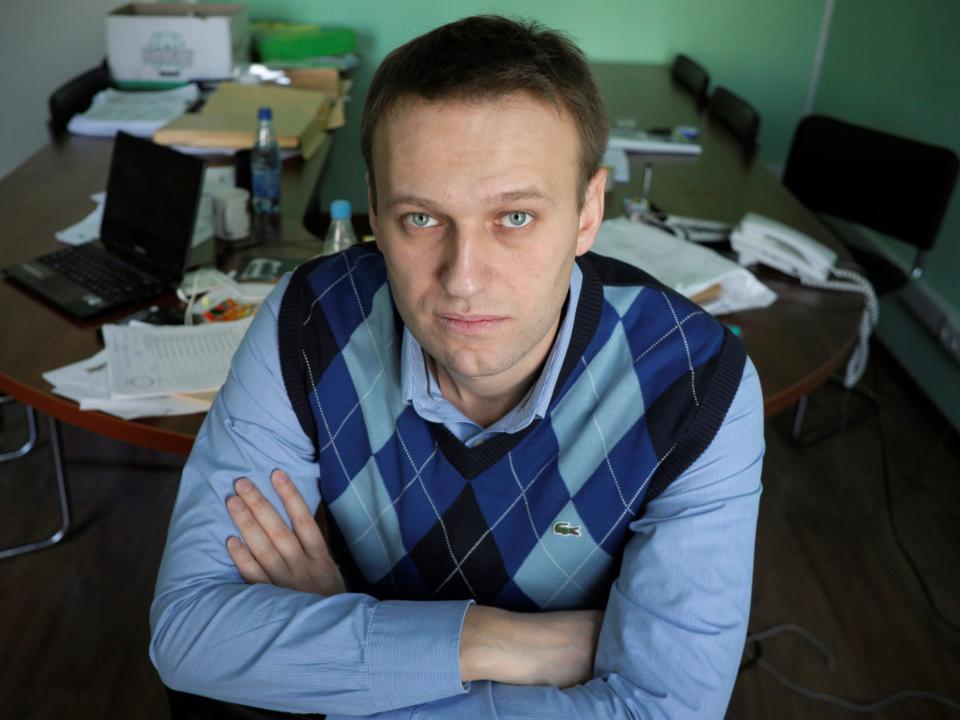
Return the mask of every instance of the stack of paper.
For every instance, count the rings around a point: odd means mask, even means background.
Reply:
[[[116,400],[111,397],[108,387],[107,351],[103,350],[90,358],[43,374],[44,379],[53,386],[53,392],[78,403],[82,411],[97,410],[125,419],[159,416],[191,414],[209,410],[210,401],[182,395],[164,396],[131,400]]]
[[[657,227],[623,218],[603,221],[592,249],[597,253],[618,259],[641,268],[666,285],[702,305],[704,309],[715,315],[766,307],[774,302],[777,296],[744,268],[710,249],[675,236]]]
[[[71,133],[80,135],[113,137],[118,130],[142,137],[150,137],[156,130],[183,113],[199,99],[199,92],[196,85],[191,84],[177,89],[158,91],[121,91],[109,88],[96,94],[89,109],[72,117],[67,127]]]
[[[200,112],[183,114],[156,131],[153,137],[159,144],[206,148],[247,149],[254,145],[257,126],[257,112],[260,107],[271,107],[273,115],[273,124],[281,150],[298,150],[306,157],[312,155],[324,140],[329,116],[334,103],[334,97],[323,92],[276,86],[221,83]]]
[[[54,392],[79,403],[81,410],[98,410],[126,419],[155,416],[191,414],[207,411],[216,392],[226,379],[231,360],[250,322],[249,318],[235,322],[206,324],[199,326],[105,325],[103,331],[106,348],[89,359],[43,374],[44,379],[53,385]]]

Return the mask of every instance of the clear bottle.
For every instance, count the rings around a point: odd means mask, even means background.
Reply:
[[[350,201],[341,199],[331,202],[331,221],[324,240],[321,255],[330,255],[344,250],[358,241],[351,220],[352,209]]]
[[[252,206],[255,215],[274,215],[279,214],[281,178],[281,161],[279,148],[272,123],[272,112],[270,107],[263,107],[258,110],[258,126],[256,139],[251,152]]]

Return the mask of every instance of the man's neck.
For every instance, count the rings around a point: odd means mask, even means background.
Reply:
[[[482,427],[488,427],[504,416],[520,402],[535,380],[536,373],[525,379],[522,384],[511,387],[505,391],[494,387],[485,387],[486,383],[473,381],[457,380],[431,357],[425,354],[429,368],[436,378],[444,398],[468,418]]]

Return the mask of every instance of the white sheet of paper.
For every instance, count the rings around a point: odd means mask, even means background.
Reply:
[[[186,111],[200,97],[197,85],[191,84],[178,88],[159,91],[122,91],[110,88],[96,94],[89,109],[85,112],[73,116],[68,124],[68,129],[71,133],[80,135],[112,137],[120,130],[142,137],[151,137],[155,131]]]
[[[55,233],[55,237],[60,241],[70,245],[79,245],[90,242],[99,238],[104,205],[106,196],[105,191],[92,194],[91,198],[96,204],[95,209],[82,220],[74,225]]]
[[[108,388],[107,351],[102,350],[90,358],[44,373],[43,378],[53,385],[53,392],[78,403],[81,410],[98,410],[124,419],[191,414],[207,411],[211,404],[209,400],[177,395],[123,400],[111,400]]]
[[[232,357],[240,343],[252,317],[233,322],[214,323],[197,326],[174,326],[140,327],[104,325],[103,332],[108,358],[108,386],[111,398],[120,399],[218,390],[226,379]]]
[[[80,401],[80,409],[87,411],[95,410],[126,419],[194,414],[209,411],[211,402],[175,395],[150,398],[141,398],[126,400],[98,400],[86,399]]]
[[[653,226],[622,217],[602,222],[593,249],[597,253],[618,259],[643,269],[666,285],[688,297],[696,295],[718,283],[722,286],[721,298],[703,305],[705,310],[716,315],[769,306],[776,300],[776,294],[753,276],[749,271],[708,248],[679,238]]]
[[[73,388],[75,392],[82,390],[88,393],[87,397],[109,397],[106,384],[107,378],[106,368],[107,356],[106,350],[102,350],[89,358],[42,374],[43,379],[56,387],[60,386]]]

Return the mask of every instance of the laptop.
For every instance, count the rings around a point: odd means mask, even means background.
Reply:
[[[102,247],[92,244],[69,246],[26,262],[4,268],[7,277],[78,319],[84,319],[128,305],[148,302],[174,289],[182,279],[190,248],[202,189],[205,166],[204,160],[125,133],[117,133],[112,156],[100,236]]]

